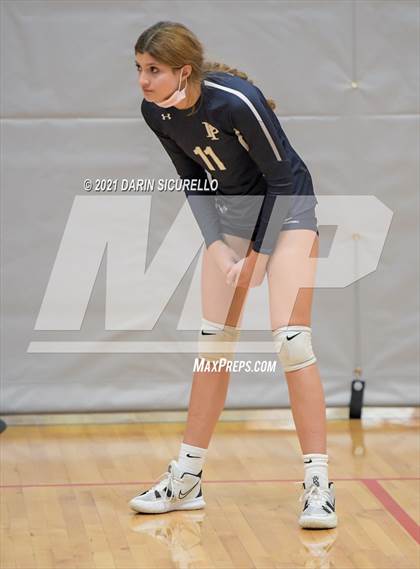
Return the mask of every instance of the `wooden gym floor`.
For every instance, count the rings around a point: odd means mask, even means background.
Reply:
[[[165,471],[170,458],[176,458],[183,433],[185,416],[181,414],[143,414],[140,423],[138,413],[126,422],[111,423],[112,416],[79,416],[77,425],[64,416],[53,418],[4,417],[10,427],[0,436],[2,471],[1,527],[1,569],[66,568],[70,569],[257,568],[297,569],[301,568],[414,569],[419,568],[419,449],[418,412],[414,409],[365,410],[362,421],[347,421],[345,410],[328,410],[328,431],[329,473],[336,486],[339,524],[335,530],[302,530],[297,523],[302,474],[301,453],[289,411],[224,412],[211,442],[203,476],[203,492],[208,506],[203,510],[152,515],[135,514],[127,507],[127,500],[151,484]]]

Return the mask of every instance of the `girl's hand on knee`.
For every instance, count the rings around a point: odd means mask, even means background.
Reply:
[[[211,256],[223,274],[226,276],[235,264],[240,260],[240,256],[232,249],[225,243],[221,241],[217,241],[210,246],[208,250]]]
[[[226,276],[226,284],[231,286],[236,287],[241,273],[242,271],[245,259],[241,259],[233,265],[227,273]]]
[[[228,273],[226,279],[227,284],[235,287],[237,286],[243,288],[253,288],[261,285],[264,279],[269,258],[269,255],[259,254],[252,250],[251,250],[248,256],[236,263]]]

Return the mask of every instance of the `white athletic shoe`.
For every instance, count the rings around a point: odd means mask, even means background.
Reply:
[[[335,512],[335,490],[333,481],[328,483],[328,488],[322,488],[315,484],[311,484],[308,490],[302,482],[304,491],[300,497],[299,501],[304,503],[302,512],[299,519],[299,525],[303,528],[318,528],[325,529],[337,527],[337,516]]]
[[[196,475],[189,472],[183,472],[179,467],[176,460],[172,460],[168,467],[168,471],[160,476],[159,481],[151,488],[136,496],[130,500],[129,505],[134,511],[141,513],[162,513],[174,510],[194,510],[203,508],[206,505],[202,495],[201,480],[202,471]]]

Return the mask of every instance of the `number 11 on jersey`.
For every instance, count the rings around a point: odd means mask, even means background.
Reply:
[[[216,167],[220,170],[226,170],[226,167],[210,146],[208,146],[203,150],[201,147],[197,146],[194,149],[194,154],[200,156],[206,165],[209,170],[215,171]],[[215,164],[214,166],[212,162],[208,157],[210,156]]]

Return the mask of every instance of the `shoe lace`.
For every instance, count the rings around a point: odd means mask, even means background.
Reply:
[[[176,495],[177,486],[179,486],[179,483],[171,471],[167,471],[160,475],[157,482],[153,487],[153,490],[157,490],[161,492],[166,500],[170,501],[175,499]],[[168,496],[168,488],[170,491],[170,496]]]
[[[325,488],[321,488],[313,483],[308,490],[307,488],[301,495],[298,501],[302,502],[310,498],[313,500],[321,502],[329,499],[329,491]]]

